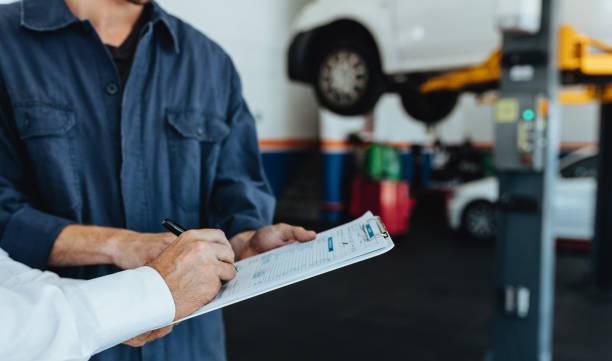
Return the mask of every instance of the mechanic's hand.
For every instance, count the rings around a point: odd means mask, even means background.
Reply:
[[[142,233],[127,231],[122,233],[118,240],[114,244],[112,255],[113,263],[123,269],[133,269],[144,265],[150,262],[160,255],[160,253],[168,247],[176,238],[172,233]]]
[[[150,331],[141,335],[135,337],[123,343],[129,346],[136,347],[142,347],[147,343],[163,337],[169,334],[173,330],[174,325],[171,325],[158,329]]]
[[[235,237],[244,239],[244,246],[237,246],[240,250],[236,252],[239,260],[245,259],[253,256],[291,243],[313,241],[316,237],[315,231],[306,230],[302,227],[293,226],[283,223],[265,227],[255,231],[245,232]],[[241,244],[238,238],[236,244]]]
[[[234,253],[224,233],[220,230],[204,229],[186,231],[154,260],[149,265],[158,271],[168,286],[173,297],[176,309],[175,320],[182,319],[214,299],[221,287],[222,281],[228,281],[234,278],[236,271],[234,264]]]

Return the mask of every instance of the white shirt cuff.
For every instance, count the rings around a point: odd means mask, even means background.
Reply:
[[[91,339],[86,341],[84,347],[95,353],[151,330],[166,326],[173,322],[175,315],[175,307],[172,295],[161,275],[154,269],[150,267],[141,267],[136,269],[124,271],[77,284],[62,286],[66,293],[75,292],[81,294],[76,297],[67,297],[70,301],[87,303],[73,306],[77,308],[84,307],[93,311],[90,322],[82,322],[83,327],[94,328],[85,330],[81,334],[90,335]]]

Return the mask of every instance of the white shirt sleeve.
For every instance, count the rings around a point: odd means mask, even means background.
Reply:
[[[85,360],[94,354],[145,332],[170,324],[175,317],[175,308],[172,296],[164,280],[152,267],[142,267],[87,281],[63,279],[52,273],[34,270],[12,260],[0,248],[0,319],[2,323],[0,330],[0,360]]]

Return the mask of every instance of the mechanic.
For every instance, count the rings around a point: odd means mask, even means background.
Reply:
[[[224,230],[238,260],[291,242],[315,239],[314,232],[283,224],[261,228],[271,223],[275,203],[262,168],[253,118],[243,98],[239,76],[229,56],[214,42],[180,20],[166,13],[156,2],[129,0],[25,0],[0,7],[0,245],[13,259],[39,269],[52,267],[64,277],[88,279],[142,266],[156,258],[176,237],[161,231],[160,221],[168,216],[190,229],[213,228]],[[182,323],[166,337],[136,349],[143,342],[129,342],[96,355],[93,360],[226,360],[222,315],[218,310]]]

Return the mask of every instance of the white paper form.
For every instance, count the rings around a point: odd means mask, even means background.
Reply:
[[[236,263],[238,272],[235,278],[223,286],[216,298],[208,304],[184,319],[188,319],[235,303],[333,270],[382,254],[393,248],[393,242],[384,229],[377,226],[377,221],[370,211],[359,218],[348,223],[318,234],[315,240],[305,243],[296,243],[281,247]]]

